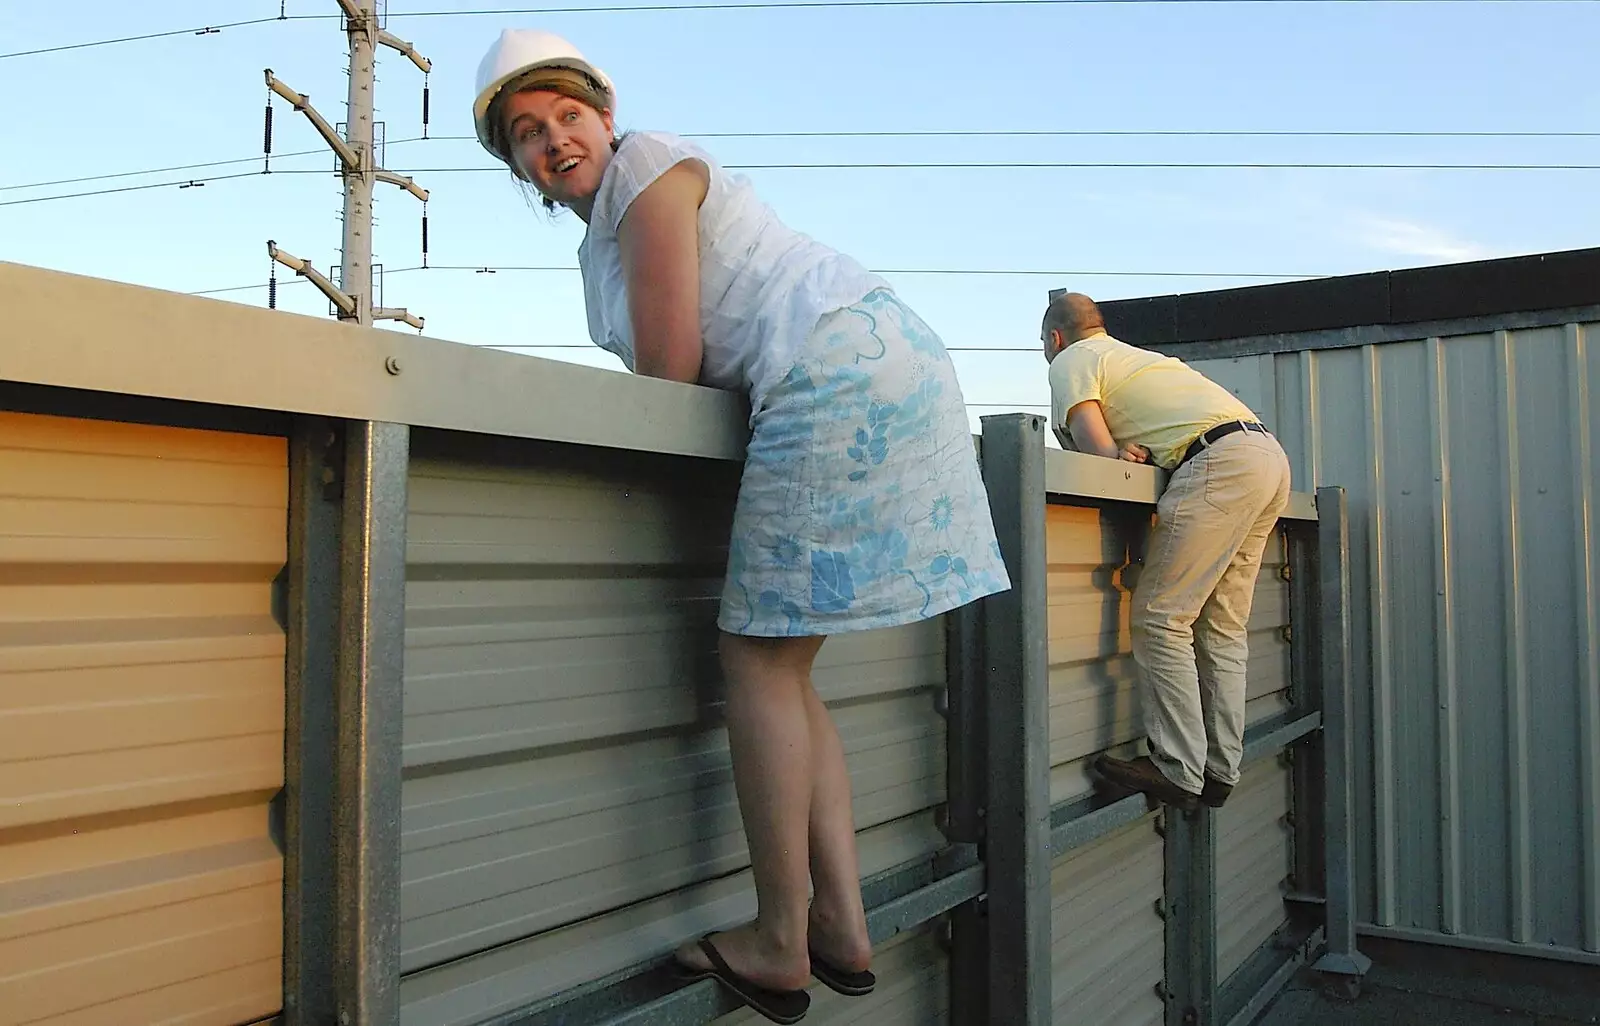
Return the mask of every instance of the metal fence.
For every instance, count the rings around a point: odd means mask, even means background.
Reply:
[[[1339,482],[1349,489],[1352,541],[1355,743],[1357,906],[1364,932],[1600,966],[1600,632],[1593,546],[1598,440],[1591,396],[1600,383],[1600,364],[1591,353],[1600,307],[1581,309],[1531,310],[1418,324],[1386,324],[1197,343],[1173,349],[1246,400],[1283,440],[1297,483]]]
[[[1,459],[11,471],[0,523],[5,566],[43,566],[1,581],[0,668],[7,674],[0,737],[32,739],[0,751],[0,952],[27,952],[49,996],[0,980],[0,1022],[53,1023],[95,1006],[123,1021],[248,1022],[275,1015],[286,1025],[752,1023],[713,981],[680,986],[664,969],[681,939],[745,919],[754,907],[718,717],[712,623],[742,445],[743,410],[726,394],[0,264],[12,335],[0,350]],[[1244,1023],[1307,958],[1336,973],[1359,970],[1351,924],[1347,802],[1349,580],[1343,492],[1295,496],[1257,598],[1246,780],[1222,813],[1171,814],[1095,792],[1083,770],[1092,755],[1137,741],[1125,628],[1126,587],[1162,484],[1159,471],[1046,450],[1039,417],[986,418],[979,450],[1013,590],[936,622],[830,641],[816,675],[847,746],[880,990],[864,1000],[818,992],[811,1020],[976,1024]],[[214,690],[244,689],[247,712],[283,697],[283,755],[251,775],[92,806],[60,799],[47,774],[93,731],[53,716],[50,686],[77,687],[87,712],[104,720],[158,702],[180,671]],[[193,912],[250,932],[255,955],[153,986],[131,970],[125,938],[142,924],[188,936],[155,917],[172,885],[224,897]],[[62,635],[225,638],[229,627],[250,639],[248,674],[232,641],[212,667],[160,645],[38,676]],[[216,751],[275,727],[201,705],[170,708]],[[120,508],[87,484],[141,432],[160,438],[156,453],[112,479],[140,483]],[[28,461],[21,428],[47,424],[90,456],[82,465]],[[142,801],[160,800],[159,815],[243,811],[184,825],[181,843],[155,841]],[[266,965],[265,999],[231,1007],[213,996]],[[282,918],[256,916],[227,894],[251,886],[281,902]],[[217,484],[203,492],[159,461],[186,451]],[[286,541],[233,551],[226,538],[277,523]],[[95,548],[97,533],[118,522],[144,548]],[[126,587],[147,580],[216,582],[212,590]],[[199,509],[184,529],[145,508]],[[92,618],[58,599],[79,586]],[[158,759],[127,778],[164,780]],[[278,489],[238,490],[264,474]],[[281,665],[282,685],[251,675]]]

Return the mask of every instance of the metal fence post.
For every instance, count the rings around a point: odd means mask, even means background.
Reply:
[[[341,484],[345,436],[340,422],[318,418],[297,418],[290,433],[285,750],[284,867],[284,1026],[318,1026],[335,1021],[334,951],[335,947],[334,796],[338,742],[336,691],[340,590]]]
[[[1304,917],[1321,923],[1326,885],[1323,861],[1324,816],[1326,811],[1324,754],[1325,736],[1320,729],[1286,751],[1292,758],[1291,778],[1292,844],[1293,871],[1288,898],[1291,907]],[[1286,532],[1286,556],[1290,574],[1291,674],[1292,700],[1295,716],[1323,712],[1321,673],[1320,565],[1318,557],[1318,535],[1316,525],[1294,526]]]
[[[1165,980],[1166,1026],[1214,1026],[1219,983],[1217,968],[1215,837],[1212,812],[1203,806],[1187,814],[1167,806],[1162,813],[1164,848]]]
[[[1047,601],[1045,539],[1044,420],[1036,415],[1013,414],[982,418],[983,473],[999,543],[1012,586],[1009,591],[984,600],[986,687],[986,830],[989,1022],[993,1026],[1044,1026],[1052,1017],[1051,969]]]
[[[954,611],[948,618],[946,714],[947,738],[947,804],[944,828],[947,839],[956,844],[982,844],[986,800],[984,772],[986,766],[984,716],[983,605],[973,604]],[[980,898],[966,902],[952,910],[950,922],[950,1022],[983,1024],[988,1018],[986,899]]]
[[[1351,722],[1353,710],[1350,639],[1351,613],[1348,512],[1345,491],[1337,486],[1317,489],[1322,705],[1323,709],[1324,803],[1327,953],[1314,965],[1321,972],[1337,978],[1351,996],[1359,992],[1361,979],[1371,966],[1371,960],[1356,948],[1354,889]]]
[[[395,1026],[399,1020],[400,935],[400,811],[407,487],[410,429],[404,425],[354,421],[347,428],[341,558],[341,605],[338,672],[339,743],[337,821],[338,1026]]]

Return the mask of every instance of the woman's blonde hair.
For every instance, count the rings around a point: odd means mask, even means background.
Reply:
[[[547,210],[553,211],[560,205],[538,192],[517,167],[506,122],[505,108],[509,97],[521,92],[548,91],[575,100],[599,112],[609,112],[606,91],[588,75],[573,69],[558,67],[536,68],[507,83],[495,96],[488,107],[486,120],[490,131],[490,141],[495,151],[508,166],[520,185],[533,191]],[[614,139],[612,145],[614,151],[619,141]]]

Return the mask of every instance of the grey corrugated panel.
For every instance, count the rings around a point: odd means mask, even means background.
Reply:
[[[283,784],[284,634],[272,616],[273,582],[286,557],[287,451],[284,439],[0,413],[0,804],[0,1022],[63,1026],[181,1021],[201,1026],[247,1022],[278,1011],[282,992],[282,857],[269,835],[268,802]]]
[[[1290,773],[1277,759],[1268,759],[1248,769],[1224,808],[1216,812],[1218,961],[1219,982],[1226,979],[1287,921],[1287,909],[1283,899],[1292,865],[1291,832],[1284,818],[1289,811]]]
[[[936,1026],[947,1022],[950,989],[948,956],[938,941],[933,924],[901,935],[875,953],[874,972],[880,980],[872,995],[859,998],[843,997],[815,983],[809,989],[812,1001],[805,1022],[843,1026]],[[769,1021],[747,1008],[716,1019],[717,1026],[758,1026]]]
[[[583,466],[487,465],[418,458],[411,483],[410,582],[408,586],[401,939],[407,973],[479,952],[741,869],[748,861],[723,738],[712,703],[718,696],[714,628],[727,516],[738,467],[705,464],[661,470],[591,459]],[[944,724],[932,699],[946,672],[941,620],[842,637],[824,645],[814,679],[834,711],[851,771],[857,826],[866,829],[929,809],[944,796]]]
[[[1600,951],[1600,633],[1592,546],[1597,422],[1591,402],[1600,374],[1590,350],[1594,323],[1500,331],[1496,318],[1483,318],[1472,333],[1270,357],[1276,379],[1277,430],[1291,456],[1297,487],[1342,484],[1350,498],[1355,702],[1358,897],[1361,919],[1371,925],[1522,944],[1528,950]]]
[[[1163,889],[1163,844],[1153,825],[1154,817],[1149,816],[1057,861],[1052,870],[1052,986],[1055,1022],[1064,1026],[1158,1026],[1165,1008],[1156,991],[1164,972],[1164,925],[1155,908]]]
[[[748,870],[691,886],[403,978],[401,986],[404,1026],[465,1026],[666,955],[686,939],[749,920],[756,908]],[[862,872],[865,877],[925,856],[945,845],[930,812],[861,831],[859,843]]]

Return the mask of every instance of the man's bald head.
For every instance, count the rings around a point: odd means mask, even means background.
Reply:
[[[1104,322],[1098,307],[1090,297],[1079,293],[1068,292],[1055,297],[1048,306],[1043,319],[1041,334],[1047,360],[1052,360],[1062,349],[1083,338],[1104,330]]]

